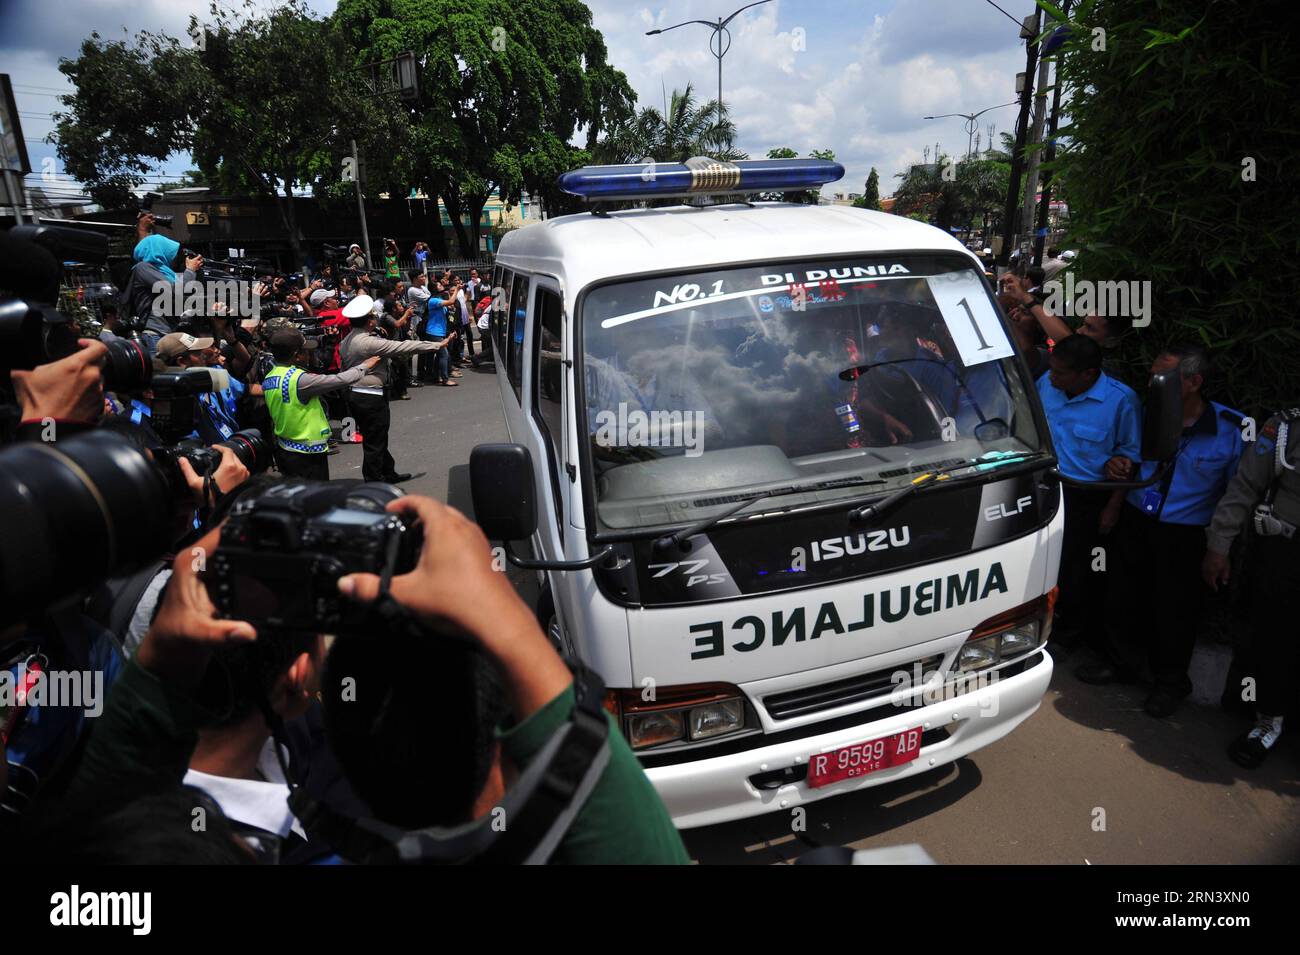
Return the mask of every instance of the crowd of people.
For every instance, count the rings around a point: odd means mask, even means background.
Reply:
[[[1087,315],[1076,329],[1043,304],[1044,269],[1033,268],[1001,276],[999,300],[1011,321],[1015,342],[1035,378],[1064,481],[1065,524],[1053,645],[1059,649],[1087,648],[1093,658],[1075,671],[1088,684],[1139,683],[1150,686],[1144,709],[1154,718],[1170,717],[1193,689],[1189,671],[1207,594],[1228,584],[1234,543],[1245,543],[1250,639],[1229,675],[1222,697],[1225,707],[1254,717],[1253,725],[1229,744],[1229,757],[1247,769],[1260,765],[1278,741],[1286,711],[1293,705],[1297,657],[1294,615],[1283,596],[1300,582],[1300,484],[1300,408],[1280,412],[1258,424],[1228,404],[1210,398],[1215,382],[1211,357],[1199,342],[1172,343],[1156,356],[1149,371],[1178,376],[1183,429],[1172,465],[1157,477],[1157,463],[1141,460],[1142,412],[1136,392],[1107,371],[1106,355],[1128,328],[1122,316]],[[1069,481],[1143,484],[1110,490],[1072,485]]]
[[[340,266],[328,262],[312,275],[261,275],[255,284],[253,316],[223,315],[219,307],[202,309],[205,314],[159,314],[157,289],[161,283],[201,289],[202,256],[182,254],[178,243],[153,231],[150,215],[143,215],[121,313],[107,319],[101,337],[114,337],[125,319],[134,318],[142,342],[158,367],[223,367],[230,375],[230,387],[204,397],[195,437],[215,444],[243,428],[258,427],[274,439],[275,466],[286,475],[328,480],[327,456],[340,451],[341,432],[363,445],[363,478],[401,484],[412,475],[398,470],[388,449],[389,403],[409,399],[410,388],[457,386],[465,368],[493,361],[489,334],[491,290],[478,269],[429,271],[428,245],[420,241],[412,251],[417,268],[404,275],[398,268],[397,243],[385,239],[383,277],[368,268],[360,246],[354,243]],[[148,393],[108,396],[110,413],[130,413],[137,422],[148,413]],[[170,267],[184,258],[184,271],[179,274]]]
[[[329,480],[328,456],[350,429],[361,435],[365,481],[407,481],[388,450],[389,404],[424,386],[455,387],[464,367],[490,361],[492,291],[479,273],[429,272],[427,246],[414,250],[419,269],[402,276],[394,243],[385,243],[385,275],[375,277],[355,244],[344,263],[305,277],[261,275],[254,288],[259,315],[202,307],[201,314],[161,315],[141,289],[198,282],[204,265],[142,218],[133,271],[122,304],[134,330],[111,318],[100,337],[135,336],[160,377],[219,368],[221,386],[197,394],[189,442],[220,455],[204,474],[182,456],[183,488],[168,554],[99,586],[90,597],[12,625],[0,633],[0,672],[19,681],[34,672],[93,671],[112,689],[94,721],[75,708],[10,707],[0,711],[0,822],[57,857],[93,861],[306,862],[391,859],[408,831],[491,824],[515,783],[553,753],[552,739],[601,739],[606,759],[559,761],[595,773],[559,788],[585,797],[547,852],[552,862],[686,862],[686,852],[665,808],[585,675],[562,660],[492,557],[483,532],[459,513],[426,497],[395,497],[386,510],[424,529],[419,556],[406,574],[350,573],[336,582],[342,598],[372,610],[385,640],[337,637],[328,653],[320,634],[265,633],[219,614],[207,588],[205,558],[219,548],[221,522],[240,501],[292,478]],[[1205,594],[1228,583],[1234,542],[1247,539],[1253,654],[1244,670],[1255,691],[1230,683],[1224,695],[1253,710],[1254,724],[1228,748],[1239,765],[1259,766],[1280,736],[1297,663],[1293,621],[1281,596],[1300,583],[1300,409],[1273,415],[1253,433],[1242,413],[1207,396],[1214,381],[1209,355],[1196,343],[1172,345],[1155,358],[1151,371],[1179,376],[1183,430],[1173,465],[1161,472],[1141,457],[1141,412],[1137,395],[1106,370],[1105,352],[1126,332],[1121,318],[1089,316],[1076,330],[1042,305],[1042,270],[1003,276],[998,290],[1017,345],[1035,379],[1065,482],[1065,525],[1053,645],[1090,647],[1095,657],[1076,671],[1089,684],[1148,681],[1147,713],[1166,718],[1192,690],[1188,672]],[[21,419],[15,438],[33,441],[53,421],[60,439],[107,427],[146,453],[165,450],[154,425],[157,385],[106,391],[100,372],[106,345],[83,339],[74,354],[10,376]],[[264,435],[279,475],[262,474],[231,446],[251,427]],[[548,826],[522,806],[527,831]],[[540,814],[565,819],[563,799]]]
[[[429,861],[686,862],[681,838],[585,671],[562,660],[504,574],[497,572],[483,532],[459,513],[426,497],[393,495],[387,510],[421,533],[422,546],[406,573],[349,573],[337,582],[338,595],[369,613],[365,636],[337,635],[327,655],[323,636],[287,630],[261,631],[217,612],[205,561],[222,550],[221,530],[233,508],[306,479],[328,480],[330,452],[351,429],[361,436],[365,482],[405,482],[386,446],[390,403],[423,386],[455,387],[464,367],[492,361],[488,328],[491,292],[477,270],[429,272],[427,246],[413,274],[376,276],[355,259],[308,276],[257,276],[252,316],[208,300],[178,316],[157,308],[141,289],[203,288],[204,261],[153,230],[146,214],[119,312],[107,311],[100,342],[82,338],[73,354],[10,375],[20,422],[5,441],[54,443],[75,463],[77,439],[109,432],[156,461],[176,460],[185,485],[155,507],[171,512],[172,544],[157,559],[109,578],[64,606],[6,625],[0,633],[0,679],[31,690],[36,677],[85,672],[102,682],[100,694],[78,706],[0,703],[0,830],[51,858],[97,862],[258,862],[411,861],[405,833],[416,829]],[[106,388],[103,369],[114,337],[134,342],[153,364],[152,381],[132,388]],[[194,395],[192,430],[177,439],[177,380],[199,371],[218,386]],[[238,444],[258,428],[273,459],[254,463]],[[205,472],[177,448],[219,453]],[[21,292],[22,278],[0,275],[0,294]],[[94,493],[122,493],[95,485],[101,474],[84,476]],[[253,601],[270,597],[251,582]]]

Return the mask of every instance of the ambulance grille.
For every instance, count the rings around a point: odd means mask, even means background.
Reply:
[[[895,685],[894,674],[902,671],[911,677],[915,664],[908,663],[831,682],[765,696],[762,701],[772,719],[782,720],[819,712],[848,704],[889,696]],[[937,654],[919,661],[923,680],[939,669],[943,659],[943,654]]]

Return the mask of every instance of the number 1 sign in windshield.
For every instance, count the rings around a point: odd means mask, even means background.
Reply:
[[[1003,331],[979,277],[970,271],[951,271],[925,277],[963,364],[967,368],[989,361],[1011,357],[1013,353],[1013,346]]]

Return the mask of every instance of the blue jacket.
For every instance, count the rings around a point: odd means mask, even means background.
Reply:
[[[1127,497],[1128,502],[1145,513],[1167,523],[1207,526],[1235,471],[1243,449],[1241,430],[1244,414],[1213,401],[1206,403],[1206,410],[1193,425],[1184,429],[1173,468],[1157,483],[1148,488],[1132,490]],[[1155,472],[1156,462],[1141,463],[1141,479],[1149,478]]]

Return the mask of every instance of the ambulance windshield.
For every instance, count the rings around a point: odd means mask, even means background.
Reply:
[[[1041,445],[1024,379],[980,273],[959,257],[937,255],[763,264],[615,283],[588,291],[581,308],[583,406],[578,427],[586,429],[598,517],[606,529],[637,529],[702,520],[762,490],[812,482],[814,488],[753,505],[746,513],[859,497],[901,485],[918,471],[996,452],[1038,451]]]

